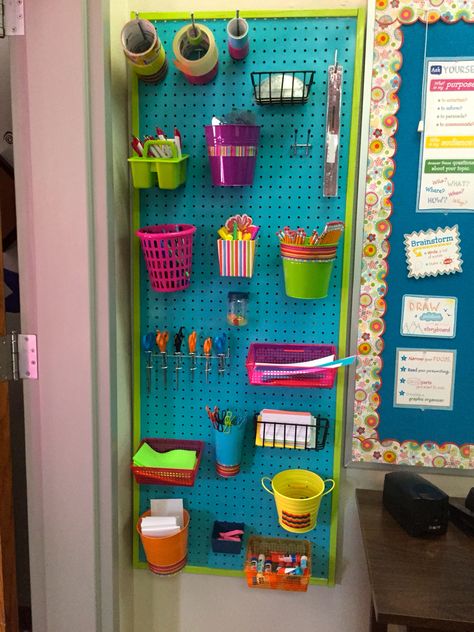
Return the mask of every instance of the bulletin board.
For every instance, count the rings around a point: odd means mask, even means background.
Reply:
[[[356,299],[359,306],[358,333],[358,360],[355,377],[353,406],[352,460],[361,463],[420,466],[431,468],[474,469],[474,435],[472,423],[472,390],[471,343],[473,299],[471,291],[474,271],[474,234],[472,213],[416,212],[420,142],[419,122],[423,119],[422,97],[424,58],[456,59],[472,55],[474,11],[472,3],[436,0],[408,2],[381,0],[376,2],[373,67],[370,100],[369,152],[363,217],[360,291]],[[415,232],[456,227],[459,231],[462,260],[462,272],[422,277],[409,277],[403,237]],[[419,405],[415,408],[395,405],[404,400],[407,368],[404,363],[409,357],[434,358],[440,351],[447,357],[455,357],[452,406],[430,408]],[[418,334],[402,335],[402,316],[404,297],[451,297],[457,300],[456,328],[453,337],[426,337]],[[439,318],[427,302],[424,319]],[[416,362],[411,369],[418,371],[422,364]],[[415,388],[423,388],[422,382],[416,382]]]
[[[168,56],[169,70],[166,79],[158,85],[132,81],[132,133],[137,136],[154,135],[156,125],[169,132],[178,127],[182,135],[184,152],[190,155],[186,184],[172,192],[153,188],[134,192],[133,231],[134,450],[143,437],[175,437],[205,441],[205,449],[194,487],[134,485],[134,522],[154,498],[181,497],[191,516],[187,572],[242,576],[246,538],[252,534],[286,538],[295,536],[279,528],[273,498],[262,489],[260,479],[290,468],[309,469],[326,478],[339,479],[345,383],[344,369],[340,368],[335,389],[250,387],[244,365],[250,342],[331,343],[337,346],[339,358],[345,355],[351,263],[352,232],[361,74],[365,14],[358,10],[337,11],[265,12],[242,12],[250,27],[250,53],[244,61],[232,61],[227,52],[226,24],[234,13],[201,13],[194,17],[213,31],[219,51],[219,71],[214,81],[201,87],[188,84],[172,63],[172,42],[175,33],[190,20],[187,14],[139,14],[143,18],[153,21]],[[255,427],[248,422],[240,474],[228,480],[218,478],[214,464],[212,429],[205,411],[206,404],[252,416],[265,407],[311,411],[330,420],[328,439],[324,451],[255,447]],[[340,245],[327,299],[300,302],[285,295],[276,231],[286,225],[323,228],[327,221],[341,219],[345,221],[344,245]],[[203,127],[215,116],[223,115],[234,108],[254,111],[261,134],[254,184],[249,187],[212,187]],[[205,338],[225,331],[230,341],[230,366],[221,378],[214,367],[207,384],[201,360],[193,383],[187,371],[181,371],[179,389],[175,388],[175,375],[170,368],[166,390],[158,366],[153,370],[151,394],[147,395],[145,361],[140,342],[144,333],[167,329],[170,333],[169,353],[173,336],[182,325],[186,335],[197,330],[199,350]],[[198,226],[194,239],[191,286],[185,291],[166,294],[152,292],[135,232],[139,227],[180,221]],[[228,216],[246,211],[261,228],[253,279],[220,277],[216,249],[217,230]],[[344,68],[339,193],[334,199],[322,197],[327,68],[334,60],[335,49]],[[259,106],[252,101],[251,70],[315,70],[315,81],[307,104]],[[313,544],[313,583],[334,584],[338,492],[323,497],[316,530],[301,536]],[[241,555],[217,554],[211,551],[211,533],[214,520],[245,522],[244,548]],[[226,321],[228,291],[249,291],[249,325],[241,328],[229,327]],[[290,155],[296,128],[302,140],[311,129],[311,154]],[[134,566],[145,568],[143,549],[135,532],[134,537]]]

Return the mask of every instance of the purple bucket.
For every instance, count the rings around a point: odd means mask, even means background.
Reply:
[[[253,184],[260,130],[260,126],[240,125],[219,125],[215,126],[205,126],[206,140],[213,184],[217,186],[247,186]]]

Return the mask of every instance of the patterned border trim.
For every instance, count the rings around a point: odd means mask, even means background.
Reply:
[[[443,468],[474,469],[474,444],[458,445],[451,443],[440,445],[431,442],[419,443],[408,441],[401,443],[392,439],[380,440],[378,433],[381,378],[383,364],[381,356],[384,346],[385,316],[388,266],[386,259],[390,251],[389,239],[391,231],[390,217],[392,210],[393,175],[395,166],[397,120],[396,116],[399,106],[398,90],[400,85],[399,71],[403,60],[400,50],[403,40],[402,26],[413,24],[418,20],[431,23],[440,20],[450,25],[461,20],[474,23],[474,9],[472,0],[413,0],[409,3],[398,0],[376,0],[374,55],[372,76],[369,151],[366,186],[358,336],[358,363],[356,371],[353,444],[352,461]]]
[[[214,146],[210,145],[212,146],[208,146],[208,155],[211,156],[238,157],[253,157],[257,155],[257,147],[255,146],[222,145],[218,145]]]

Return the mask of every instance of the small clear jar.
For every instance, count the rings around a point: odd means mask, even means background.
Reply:
[[[248,324],[248,306],[249,292],[228,292],[228,299],[227,320],[230,325],[240,327]]]

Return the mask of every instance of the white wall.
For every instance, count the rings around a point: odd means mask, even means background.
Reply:
[[[132,447],[131,436],[131,378],[130,265],[130,214],[131,202],[129,192],[128,165],[128,118],[127,71],[120,43],[120,35],[123,25],[129,18],[130,12],[126,2],[110,1],[111,78],[112,138],[114,162],[113,166],[115,222],[115,264],[117,283],[117,307],[116,312],[118,373],[117,378],[117,482],[119,557],[118,595],[120,614],[120,632],[133,632],[133,608],[134,576],[132,568],[131,535],[133,528],[131,524],[132,492],[129,466]]]
[[[360,470],[351,468],[342,470],[340,493],[340,525],[338,543],[338,582],[335,588],[311,586],[306,594],[249,590],[242,579],[201,575],[182,574],[174,578],[157,578],[147,571],[133,571],[133,585],[123,585],[123,595],[128,587],[129,599],[133,601],[133,632],[206,632],[255,630],[271,632],[287,629],[307,629],[322,632],[369,632],[369,587],[355,504],[354,490],[359,487],[382,489],[384,471]],[[187,0],[172,0],[166,7],[157,5],[154,0],[142,0],[139,4],[129,0],[129,9],[144,11],[177,11],[234,10],[236,5],[225,0],[217,6],[213,0],[202,0],[198,7]],[[348,8],[365,6],[365,0],[302,0],[298,3],[281,0],[261,0],[258,9],[335,8]],[[132,530],[129,488],[121,488],[121,522],[123,537],[121,544],[125,548],[124,559],[128,559]],[[472,484],[468,479],[454,476],[425,476],[453,495],[465,495]],[[129,437],[122,436],[119,462],[126,463],[129,456],[130,444]],[[246,8],[257,8],[252,0],[239,3],[239,8],[244,14]],[[127,412],[123,412],[121,426],[126,427]],[[132,632],[132,628],[125,624],[123,632]],[[128,304],[120,304],[120,312],[128,308]],[[118,30],[113,36],[118,47]],[[120,60],[115,56],[115,63],[120,64]],[[124,323],[127,317],[123,314]]]
[[[110,551],[113,540],[108,536],[117,520],[110,521],[112,495],[109,484],[111,454],[110,409],[116,401],[111,395],[115,369],[110,370],[109,273],[109,234],[106,178],[105,137],[109,138],[104,93],[107,87],[102,50],[105,45],[101,3],[72,0],[46,0],[28,3],[25,13],[25,35],[10,39],[19,261],[23,331],[38,334],[39,380],[24,382],[27,477],[33,619],[34,632],[116,632],[119,626],[112,623],[113,607],[104,612],[104,603],[110,604],[115,573],[109,570],[108,561],[116,562]],[[56,56],[52,65],[49,44],[53,36],[55,45],[68,54]]]
[[[25,494],[26,486],[24,434],[24,420],[22,388],[20,383],[10,383],[9,388],[9,401],[11,425],[12,460],[13,466],[13,486],[15,525],[16,566],[18,594],[17,598],[20,606],[28,606],[30,602],[30,595],[28,557],[27,512]],[[13,146],[5,141],[4,136],[6,132],[12,132],[12,120],[10,74],[10,55],[9,38],[0,39],[0,155],[11,164],[13,164]],[[3,255],[3,264],[5,268],[17,272],[18,268],[16,244],[12,244]],[[20,315],[16,313],[6,313],[6,331],[20,330]],[[9,289],[5,286],[6,295],[10,293]]]

